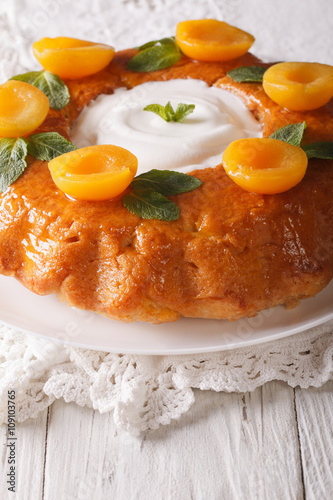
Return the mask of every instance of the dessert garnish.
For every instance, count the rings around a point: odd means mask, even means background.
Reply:
[[[299,147],[276,139],[268,138],[247,138],[232,142],[226,149],[223,154],[222,163],[226,172],[232,180],[246,191],[264,194],[274,194],[286,191],[298,184],[303,178],[307,168],[308,161],[306,153]]]
[[[276,139],[296,146],[300,146],[304,151],[309,159],[313,158],[324,159],[333,159],[333,141],[329,141],[315,142],[311,143],[301,146],[302,141],[304,132],[306,128],[306,122],[300,122],[302,123],[291,124],[280,128],[271,134],[270,138]]]
[[[58,75],[57,75],[45,70],[43,71],[34,71],[12,77],[11,80],[23,81],[32,85],[42,91],[46,95],[49,100],[49,104],[52,109],[60,110],[66,106],[70,100],[70,96],[68,88]]]
[[[28,154],[29,154],[39,160],[44,161],[50,161],[59,156],[72,151],[76,151],[76,146],[69,141],[60,134],[56,132],[46,132],[32,135],[25,139],[27,144]]]
[[[27,166],[25,159],[27,152],[27,145],[25,140],[21,138],[2,138],[0,141],[0,191],[3,192],[21,175]]]
[[[49,110],[49,101],[43,92],[36,87],[22,81],[10,80],[0,86],[0,134],[4,137],[0,138],[0,192],[5,191],[23,172],[27,165],[25,158],[29,154],[40,160],[47,161],[76,147],[56,132],[51,132],[29,135],[41,125],[45,119]]]
[[[27,153],[42,161],[49,161],[54,158],[67,152],[77,149],[72,143],[56,132],[48,132],[46,133],[35,134],[28,137],[14,138],[0,138],[0,192],[4,192],[8,187],[22,175],[27,166],[26,159]]]
[[[105,68],[113,59],[115,51],[111,46],[73,38],[64,37],[49,38],[45,37],[33,44],[33,52],[36,58],[44,68],[50,72],[55,74],[64,79],[72,79],[84,77],[98,72]]]
[[[132,189],[122,199],[124,207],[136,215],[146,219],[175,220],[179,218],[179,209],[173,201],[169,200],[166,196],[187,192],[197,188],[202,184],[200,180],[192,176],[169,170],[161,171],[155,169],[140,175],[134,178],[137,170],[138,162],[136,157],[126,149],[112,145],[98,145],[78,149],[51,160],[48,165],[53,179],[58,188],[69,196],[78,200],[97,201],[112,199],[123,193],[128,186]]]
[[[274,102],[291,110],[296,110],[300,111],[316,109],[326,104],[333,97],[333,67],[325,64],[297,62],[285,62],[272,65],[265,73],[263,79],[263,86],[266,93]]]
[[[19,137],[31,133],[41,125],[45,119],[49,110],[49,102],[47,98],[41,91],[26,83],[22,82],[16,82],[10,80],[0,86],[0,136],[5,137]]]
[[[242,66],[229,71],[228,70],[226,74],[233,80],[240,83],[246,82],[250,83],[255,82],[262,83],[264,74],[267,68],[261,66],[257,66],[253,65],[254,66]]]
[[[78,200],[97,201],[110,199],[115,197],[122,193],[130,183],[136,174],[138,162],[136,156],[124,148],[112,145],[96,145],[75,150],[58,157],[50,161],[48,165],[53,179],[58,188],[70,196]]]
[[[316,109],[326,104],[333,97],[333,67],[329,65],[317,63],[297,62],[284,62],[273,65],[267,69],[260,66],[243,66],[227,72],[228,76],[237,82],[256,82],[263,83],[263,87],[267,95],[276,103],[291,110],[304,111]]]
[[[277,194],[288,190],[297,185],[304,178],[309,158],[333,159],[333,141],[317,142],[301,146],[304,132],[307,124],[304,122],[288,125],[277,130],[268,138],[251,138],[234,141],[227,147],[223,154],[222,163],[226,172],[234,182],[247,191],[265,194]]]
[[[277,139],[279,140],[295,146],[300,146],[302,141],[304,132],[307,126],[305,121],[302,122],[288,125],[280,128],[270,135],[270,138]]]
[[[333,159],[333,141],[326,141],[324,142],[314,142],[310,144],[306,145],[302,147],[306,154],[309,159],[313,158],[324,159]]]
[[[144,111],[149,111],[153,112],[159,116],[163,119],[168,122],[172,121],[182,123],[188,115],[192,113],[195,108],[195,104],[190,104],[180,103],[177,105],[176,112],[173,108],[170,101],[164,106],[159,104],[153,104],[147,105],[144,109]]]
[[[41,125],[45,119],[49,110],[49,101],[43,92],[36,87],[22,81],[10,80],[0,86],[0,134],[4,137],[0,138],[0,192],[5,191],[23,172],[27,166],[26,159],[27,153],[38,159],[47,161],[76,147],[56,132],[52,132],[29,135]]]
[[[137,48],[139,53],[132,57],[128,63],[127,69],[139,72],[148,72],[166,68],[178,62],[181,56],[181,52],[176,42],[174,37],[171,37],[149,42]]]
[[[254,42],[254,37],[248,33],[224,22],[213,19],[204,19],[200,20],[193,20],[181,22],[177,25],[176,34],[176,42],[184,54],[189,57],[201,61],[207,61],[211,62],[218,61],[227,61],[239,57],[247,52]]]
[[[158,219],[166,221],[178,220],[179,216],[179,209],[177,204],[165,197],[167,196],[179,194],[194,190],[199,187],[202,183],[199,179],[190,175],[174,171],[154,169],[150,171],[135,177],[130,186],[133,189],[123,197],[123,205],[131,212],[145,219]]]

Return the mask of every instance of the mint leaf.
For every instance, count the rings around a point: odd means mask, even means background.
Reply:
[[[331,159],[333,159],[333,141],[325,141],[323,142],[314,142],[314,143],[303,146],[302,148],[305,152],[306,153],[308,158]]]
[[[12,80],[19,80],[30,84],[36,87],[44,93],[48,97],[51,108],[57,110],[61,109],[67,105],[70,99],[69,90],[63,81],[56,75],[48,71],[34,71],[12,77]]]
[[[28,153],[38,159],[44,161],[50,161],[58,156],[68,152],[73,151],[77,149],[73,144],[58,133],[54,132],[46,132],[32,135],[28,137],[27,141]]]
[[[167,115],[169,116],[169,120],[167,121],[173,121],[174,114],[175,114],[172,106],[170,101],[168,101],[168,102],[165,106],[165,110]]]
[[[260,66],[251,66],[247,67],[243,66],[234,69],[227,72],[227,75],[235,81],[238,82],[263,82],[263,76],[267,69]]]
[[[0,191],[3,192],[21,175],[27,166],[25,159],[27,154],[27,145],[24,139],[20,138],[2,138],[0,141]]]
[[[145,188],[154,190],[166,196],[178,194],[194,190],[199,187],[203,182],[198,179],[190,175],[174,171],[153,169],[134,178],[130,186],[135,189],[139,188],[143,189]]]
[[[151,41],[144,44],[138,47],[137,46],[137,50],[141,51],[147,48],[149,48],[158,45],[163,45],[167,44],[171,45],[176,43],[175,41],[175,37],[171,36],[173,37],[168,37],[158,40]]]
[[[306,126],[307,126],[304,121],[296,124],[291,124],[280,128],[270,135],[270,138],[276,139],[296,146],[300,146]]]
[[[167,122],[173,121],[182,123],[189,114],[193,112],[195,108],[195,104],[189,104],[179,103],[175,112],[169,100],[169,102],[164,106],[157,104],[153,104],[147,105],[144,109],[144,111],[149,111],[153,112],[157,114]]]
[[[177,107],[176,111],[174,115],[173,120],[174,121],[182,123],[188,115],[192,113],[195,109],[195,105],[193,104],[189,104],[179,103]]]
[[[176,204],[161,194],[151,189],[144,189],[137,187],[124,196],[122,200],[124,207],[134,214],[145,219],[156,219],[168,221],[177,220],[179,217],[179,210]]]
[[[176,63],[181,58],[181,52],[174,39],[172,37],[167,39],[162,39],[158,41],[150,42],[138,48],[141,51],[133,57],[129,62],[126,69],[139,72],[148,72],[166,68]]]
[[[179,210],[176,204],[164,196],[179,194],[190,191],[200,186],[203,183],[198,179],[189,175],[173,171],[154,169],[150,171],[135,177],[130,186],[133,190],[123,197],[123,205],[131,212],[145,219],[158,219],[168,221],[179,219]]]
[[[158,115],[166,121],[169,122],[171,119],[170,114],[166,108],[167,107],[159,104],[149,104],[151,105],[147,105],[143,110],[145,111],[149,111],[153,112]]]
[[[304,132],[304,131],[307,126],[305,121],[300,123],[288,125],[279,129],[272,134],[271,134],[270,138],[277,139],[288,143],[300,147]],[[321,142],[316,142],[308,144],[302,147],[306,154],[309,159],[313,158],[326,159],[333,159],[333,141],[325,141]]]

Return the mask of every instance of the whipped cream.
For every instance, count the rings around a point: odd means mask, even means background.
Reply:
[[[138,157],[138,174],[154,169],[167,169],[187,172],[200,168],[213,167],[221,163],[221,155],[229,143],[235,140],[247,137],[261,137],[261,127],[240,99],[225,90],[215,87],[209,87],[204,81],[189,79],[179,79],[163,82],[150,82],[142,84],[130,90],[119,88],[111,95],[101,95],[87,106],[80,115],[72,130],[72,141],[78,148],[98,144],[113,144],[127,149]],[[142,110],[149,104],[157,104],[166,105],[169,100],[175,110],[179,103],[195,104],[194,112],[186,117],[183,123],[167,122],[153,112]]]

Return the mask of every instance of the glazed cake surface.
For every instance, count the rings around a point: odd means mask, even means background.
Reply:
[[[261,195],[244,191],[231,181],[221,165],[191,172],[204,183],[196,190],[173,197],[180,209],[180,218],[176,221],[145,220],[131,213],[123,207],[121,197],[103,202],[72,201],[55,186],[46,163],[30,158],[28,167],[22,176],[0,196],[0,273],[17,278],[24,285],[37,294],[55,293],[69,305],[98,312],[121,321],[143,321],[158,323],[177,320],[180,316],[225,319],[234,319],[254,315],[259,311],[282,304],[292,307],[301,300],[315,295],[329,283],[333,274],[333,161],[311,159],[304,180],[290,191],[275,195]],[[71,102],[61,111],[52,110],[38,132],[57,131],[69,139],[72,125],[84,107],[102,93],[111,93],[117,88],[124,86],[131,88],[145,82],[185,78],[198,79],[227,90],[240,97],[261,124],[264,138],[284,125],[305,121],[307,125],[303,142],[331,140],[333,128],[333,102],[317,110],[309,112],[289,111],[277,105],[264,93],[261,84],[233,82],[225,73],[237,66],[265,65],[249,54],[227,63],[208,63],[193,61],[184,56],[173,67],[149,73],[137,73],[126,70],[127,61],[136,53],[133,49],[118,53],[106,69],[90,77],[66,82],[71,94]]]

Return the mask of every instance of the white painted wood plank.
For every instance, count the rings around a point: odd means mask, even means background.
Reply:
[[[242,499],[303,499],[303,491],[293,396],[293,390],[283,383],[273,382],[263,388],[244,395],[196,391],[196,405],[178,421],[154,431],[149,431],[138,439],[116,430],[111,416],[59,402],[53,406],[49,422],[45,475],[45,499],[53,498],[86,500],[110,498],[114,500],[133,499],[201,500]]]
[[[96,412],[88,408],[82,408],[73,403],[67,404],[61,400],[54,402],[50,410],[46,452],[44,496],[45,500],[57,498],[64,500],[83,499],[87,498],[91,500],[100,498],[95,491],[95,485],[97,481],[95,474],[100,462],[103,458],[103,450],[105,443],[99,448],[99,453],[91,453],[91,449],[95,451],[95,445],[92,441],[92,428],[96,426],[95,417]],[[108,434],[110,415],[103,415],[102,420],[104,425],[102,425],[100,431],[104,436]],[[87,469],[90,460],[94,460],[89,471]]]
[[[1,439],[0,437],[1,453],[0,496],[2,500],[12,499],[19,500],[42,500],[44,456],[47,415],[47,408],[35,419],[29,420],[23,423],[16,424],[16,435],[17,439],[16,444],[16,493],[14,494],[7,489],[6,476],[8,470],[6,442],[7,438],[6,433],[6,426],[1,426]]]
[[[296,388],[296,403],[302,458],[306,500],[333,499],[333,475],[332,471],[333,457],[333,381],[330,381],[320,388],[310,388],[306,390]]]

